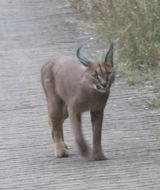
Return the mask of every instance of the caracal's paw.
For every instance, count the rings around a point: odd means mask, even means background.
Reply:
[[[68,154],[67,149],[68,149],[67,145],[63,142],[64,143],[56,143],[55,146],[55,155],[57,158],[68,157]]]
[[[93,161],[98,161],[105,160],[108,158],[101,152],[95,152],[97,153],[93,152],[91,155],[90,160]]]
[[[83,143],[81,143],[80,145],[79,143],[78,149],[79,147],[79,151],[81,155],[82,156],[86,158],[89,158],[90,153],[90,149],[87,144]]]

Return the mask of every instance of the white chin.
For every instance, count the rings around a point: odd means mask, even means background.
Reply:
[[[98,89],[96,88],[97,91],[101,93],[105,93],[109,90],[107,89]]]
[[[107,93],[108,91],[108,89],[107,88],[103,89],[98,89],[96,85],[94,85],[93,88],[98,92],[103,93]]]

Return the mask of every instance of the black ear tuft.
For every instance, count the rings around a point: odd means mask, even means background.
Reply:
[[[108,64],[112,66],[113,68],[113,51],[114,43],[111,43],[111,44],[105,58],[105,64]]]

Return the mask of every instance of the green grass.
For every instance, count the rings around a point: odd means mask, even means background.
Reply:
[[[129,85],[134,85],[138,83],[144,84],[148,79],[153,84],[157,92],[158,96],[154,101],[155,105],[160,107],[158,98],[160,95],[160,0],[135,0],[131,1],[125,0],[100,0],[68,0],[73,8],[78,12],[80,16],[79,18],[86,22],[86,26],[89,25],[108,42],[114,41],[116,43],[117,59],[116,57],[117,66],[117,70],[121,75],[125,75],[127,79]]]
[[[157,98],[154,99],[149,101],[147,101],[146,106],[147,107],[151,109],[156,109],[160,108],[160,97],[159,99]]]

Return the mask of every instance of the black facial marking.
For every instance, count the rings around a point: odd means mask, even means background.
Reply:
[[[96,86],[99,91],[100,87],[101,86],[96,85],[98,86]]]
[[[100,63],[99,66],[101,73],[103,73],[102,70]]]

